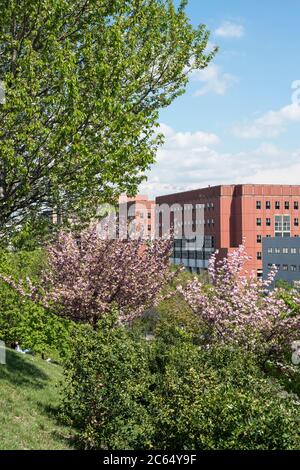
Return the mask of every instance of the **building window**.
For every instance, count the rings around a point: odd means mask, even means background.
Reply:
[[[283,264],[282,266],[282,270],[284,271],[288,271],[288,265],[287,264]]]
[[[285,209],[288,210],[289,210],[290,204],[289,206],[289,201],[285,201]]]
[[[288,248],[283,248],[282,251],[283,254],[288,254],[289,251]]]
[[[294,218],[294,224],[295,226],[299,226],[299,219],[298,218]]]
[[[290,230],[290,216],[283,216],[283,231],[285,232],[289,232]]]
[[[288,215],[283,216],[281,215],[276,215],[275,218],[275,237],[290,237],[290,216]]]
[[[275,209],[280,209],[280,202],[279,201],[275,201]]]
[[[270,238],[271,236],[272,235],[268,234],[267,233],[266,238]]]
[[[297,249],[295,248],[291,248],[291,254],[297,254]]]
[[[261,209],[261,201],[256,201],[256,209]]]
[[[297,210],[299,209],[299,205],[298,201],[294,201],[294,209]]]
[[[151,219],[151,212],[148,212],[148,216],[147,214],[148,219]]]
[[[267,254],[272,254],[273,252],[273,248],[269,247],[267,251],[269,253]]]
[[[271,202],[270,201],[266,201],[266,209],[270,209],[271,207]]]
[[[261,226],[262,225],[261,218],[257,218],[256,220],[256,224],[257,226]]]
[[[261,235],[257,235],[257,243],[261,243],[262,241],[262,236]]]
[[[276,246],[274,250],[275,254],[280,254],[281,253],[281,249],[277,247]]]
[[[290,267],[292,272],[293,270],[294,272],[297,270],[297,266],[295,265],[291,265]]]
[[[261,260],[262,258],[262,252],[257,252],[257,260]]]
[[[257,270],[257,279],[262,279],[263,275],[263,274],[262,270]]]
[[[271,226],[271,219],[269,218],[266,219],[266,224],[267,226]]]

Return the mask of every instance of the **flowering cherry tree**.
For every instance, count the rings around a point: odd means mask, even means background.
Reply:
[[[204,287],[198,278],[193,279],[184,289],[181,285],[178,288],[193,311],[209,329],[213,336],[227,342],[232,341],[256,352],[276,351],[286,346],[290,347],[291,341],[299,336],[300,317],[294,315],[283,300],[279,298],[278,289],[270,289],[276,273],[275,269],[270,271],[267,281],[258,280],[254,273],[247,273],[245,267],[249,258],[246,253],[244,245],[242,245],[223,260],[216,262],[216,253],[211,257],[209,263],[209,273],[212,284],[210,288]]]
[[[73,233],[61,232],[56,242],[47,248],[48,256],[48,265],[43,272],[38,286],[33,286],[29,279],[26,286],[17,284],[11,279],[1,275],[2,280],[10,284],[23,295],[41,303],[59,315],[80,322],[88,322],[95,327],[101,316],[115,307],[118,311],[120,321],[129,321],[155,304],[163,287],[171,282],[176,273],[170,269],[169,262],[170,251],[172,244],[172,240],[156,240],[152,241],[109,239],[100,238],[95,225],[81,232],[79,236]]]

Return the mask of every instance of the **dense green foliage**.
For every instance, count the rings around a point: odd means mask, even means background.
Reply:
[[[98,332],[88,330],[76,340],[76,348],[66,368],[67,381],[63,411],[68,420],[78,428],[82,446],[86,448],[111,449],[300,449],[299,404],[297,396],[286,393],[276,380],[268,378],[260,369],[253,356],[241,350],[215,345],[211,348],[199,334],[193,335],[168,318],[163,327],[155,328],[154,337],[150,340],[131,329],[114,325],[114,316],[101,320]]]
[[[185,90],[189,70],[205,68],[216,52],[206,53],[209,34],[204,25],[194,29],[185,13],[186,0],[176,9],[172,0],[24,0],[20,1],[0,0],[0,79],[5,83],[6,103],[0,105],[0,236],[8,235],[14,228],[19,228],[30,216],[36,218],[52,209],[60,222],[70,214],[84,219],[94,215],[99,202],[114,200],[122,191],[133,195],[144,178],[145,171],[154,160],[157,148],[161,140],[155,133],[159,109],[167,106]]]
[[[42,353],[56,359],[60,357],[64,357],[68,354],[71,334],[75,327],[71,322],[62,319],[29,300],[25,299],[18,294],[15,290],[1,281],[0,284],[0,339],[5,341],[8,344],[18,341],[21,347],[30,349],[33,353]],[[2,250],[0,253],[0,268],[1,272],[12,276],[16,280],[26,278],[27,275],[34,281],[38,278],[41,267],[45,264],[46,260],[45,256],[42,250],[30,252],[23,252],[13,253]]]
[[[276,287],[281,290],[279,290],[280,297],[285,303],[288,307],[293,313],[295,315],[299,315],[300,313],[300,305],[296,297],[295,299],[295,286],[285,281],[281,280],[280,280],[276,282]],[[296,288],[297,289],[299,293],[299,287]]]

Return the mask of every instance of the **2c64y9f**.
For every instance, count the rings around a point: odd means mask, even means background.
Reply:
[[[176,465],[180,464],[185,465],[195,464],[196,462],[196,455],[181,454],[152,454],[154,455],[149,454],[147,457],[147,461],[145,462],[149,465],[169,465],[167,464],[173,465],[171,464]]]

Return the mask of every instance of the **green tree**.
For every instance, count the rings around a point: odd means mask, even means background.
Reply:
[[[156,132],[159,109],[168,105],[185,90],[190,70],[206,67],[217,51],[206,53],[209,34],[204,25],[194,30],[185,12],[186,0],[176,9],[172,0],[35,0],[0,0],[1,13],[0,28],[0,77],[5,83],[6,103],[0,105],[0,224],[2,237],[34,216],[53,210],[59,215],[77,214],[83,219],[93,216],[99,201],[113,201],[120,192],[134,194],[146,170],[153,161],[161,138]]]

